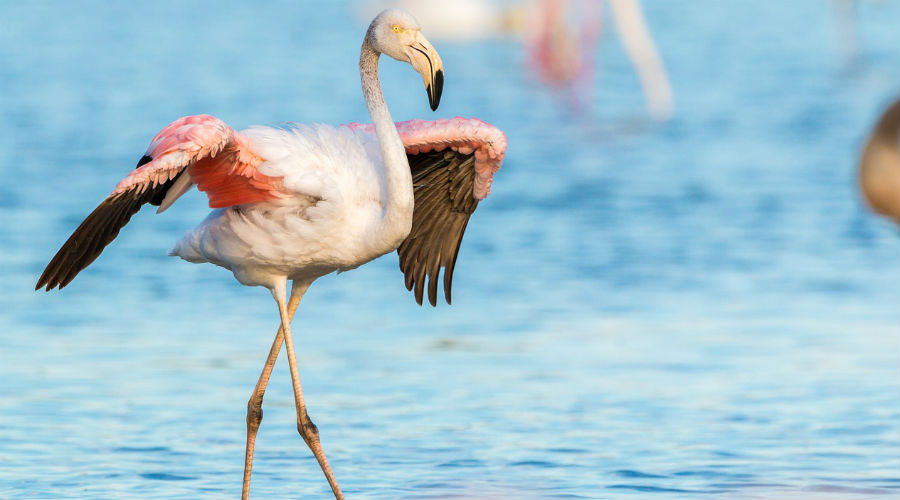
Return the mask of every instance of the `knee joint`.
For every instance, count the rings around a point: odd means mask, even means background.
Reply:
[[[262,419],[263,418],[262,403],[261,399],[252,398],[248,403],[247,421],[248,425],[254,426],[258,426]]]
[[[319,433],[316,425],[312,421],[307,419],[306,423],[302,422],[298,422],[297,427],[299,433],[305,438],[317,438]]]

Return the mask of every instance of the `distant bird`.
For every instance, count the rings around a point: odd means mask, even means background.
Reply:
[[[863,150],[859,165],[859,181],[862,192],[872,210],[900,223],[900,99],[887,108],[871,133]]]
[[[543,83],[553,87],[567,87],[583,83],[592,83],[594,58],[597,40],[601,29],[600,2],[580,2],[575,9],[570,9],[568,0],[540,0],[532,4],[530,9],[524,37],[528,63],[535,74]],[[569,18],[573,15],[577,18],[573,21]]]
[[[468,42],[504,36],[520,30],[524,19],[524,9],[521,5],[511,4],[502,5],[490,0],[370,0],[360,4],[358,10],[366,19],[380,8],[388,4],[411,12],[428,32],[432,39],[450,42]]]
[[[363,42],[359,62],[363,93],[373,125],[301,125],[285,129],[253,127],[238,133],[220,120],[205,114],[178,119],[156,135],[138,165],[82,223],[68,239],[40,276],[36,288],[64,287],[100,254],[144,203],[158,205],[160,213],[194,185],[207,194],[213,212],[170,251],[190,262],[209,262],[232,271],[239,283],[268,287],[277,303],[281,325],[248,405],[246,450],[242,498],[248,498],[255,438],[262,418],[261,401],[283,340],[286,344],[298,419],[298,431],[315,456],[337,500],[344,498],[321,447],[317,429],[306,412],[289,324],[301,298],[314,280],[331,272],[350,270],[396,249],[407,286],[421,305],[427,276],[429,303],[436,305],[439,274],[444,268],[444,297],[449,304],[453,269],[465,227],[478,202],[489,194],[493,174],[500,168],[507,144],[503,132],[475,118],[393,123],[377,78],[380,53],[412,65],[423,77],[432,111],[439,105],[443,83],[443,62],[412,16],[400,10],[385,10],[371,22]],[[293,281],[289,301],[286,292],[287,280]]]
[[[552,86],[573,90],[575,95],[585,93],[585,89],[593,86],[594,59],[601,26],[601,14],[602,0],[582,0],[574,10],[569,9],[569,0],[540,0],[535,6],[526,35],[526,44],[529,64],[540,79]],[[667,73],[657,50],[642,12],[639,0],[608,0],[618,36],[638,76],[644,93],[646,109],[651,118],[657,121],[665,121],[671,118],[674,108],[673,96]],[[569,18],[574,11],[578,21],[573,24]],[[576,107],[581,107],[579,100],[573,97]]]

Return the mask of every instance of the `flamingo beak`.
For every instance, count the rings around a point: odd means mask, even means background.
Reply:
[[[408,53],[410,62],[414,69],[422,75],[431,108],[434,112],[438,107],[440,102],[443,86],[444,77],[442,60],[435,49],[427,39],[417,30],[414,40],[408,47]]]

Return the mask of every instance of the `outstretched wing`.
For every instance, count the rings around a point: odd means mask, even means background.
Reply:
[[[400,267],[404,274],[407,289],[413,291],[418,304],[422,304],[427,276],[429,304],[436,307],[439,275],[443,267],[443,287],[445,299],[450,304],[453,272],[462,238],[469,219],[480,201],[489,194],[493,174],[500,168],[506,149],[506,136],[498,129],[480,120],[456,118],[448,120],[425,121],[418,120],[396,123],[405,146],[413,178],[415,202],[411,232],[398,249]]]
[[[246,140],[220,120],[209,115],[185,116],[170,124],[156,135],[134,171],[121,181],[107,198],[84,220],[63,245],[47,266],[37,282],[36,289],[63,288],[82,270],[92,263],[139,209],[146,203],[159,206],[162,212],[194,184],[208,194],[211,207],[216,208],[271,199],[279,196],[280,181],[263,175],[255,168],[265,160],[253,153]]]

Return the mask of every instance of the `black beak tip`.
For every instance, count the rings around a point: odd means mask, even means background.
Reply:
[[[427,92],[429,97],[429,101],[432,111],[436,111],[439,105],[442,93],[444,79],[442,70],[438,70],[434,75],[433,86],[427,86]]]

